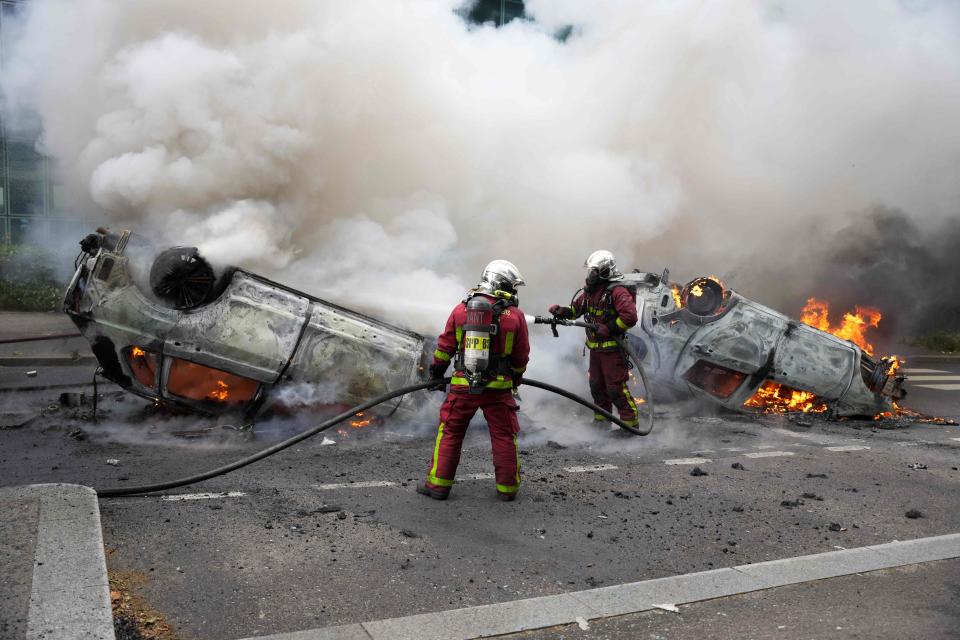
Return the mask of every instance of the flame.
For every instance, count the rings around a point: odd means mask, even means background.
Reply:
[[[702,287],[698,284],[693,286],[690,291],[691,294],[697,297],[701,297],[703,295],[703,291]]]
[[[811,296],[802,310],[800,320],[808,325],[854,343],[869,355],[873,355],[874,351],[873,345],[867,341],[866,334],[869,328],[877,328],[882,317],[881,312],[875,308],[857,306],[853,313],[848,312],[843,315],[842,323],[838,326],[832,326],[829,319],[829,303]]]
[[[672,294],[675,304],[676,308],[682,308],[682,302],[680,294],[680,290],[678,286],[674,285],[672,288]]]
[[[369,425],[373,419],[368,418],[364,419],[364,413],[365,412],[361,411],[355,414],[357,418],[361,418],[359,420],[355,420],[350,422],[350,426],[353,428],[362,428]]]
[[[825,412],[827,408],[826,404],[813,393],[792,389],[768,380],[760,387],[754,395],[745,402],[743,406],[759,408],[768,413],[804,412],[817,413]]]
[[[227,400],[229,396],[229,386],[223,380],[217,380],[216,383],[218,388],[211,391],[208,395],[209,398],[222,402]]]
[[[889,361],[889,365],[886,374],[889,378],[890,377],[894,376],[899,369],[907,362],[895,354],[888,357]]]
[[[135,346],[131,347],[131,356],[134,358],[140,358],[145,357],[146,353],[142,348]]]

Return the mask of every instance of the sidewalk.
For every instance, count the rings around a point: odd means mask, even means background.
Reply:
[[[0,591],[0,637],[5,639],[50,640],[72,640],[78,638],[97,640],[114,640],[114,633],[97,496],[91,488],[78,485],[60,484],[42,484],[0,488],[0,546]]]

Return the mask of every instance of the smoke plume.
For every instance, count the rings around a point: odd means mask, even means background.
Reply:
[[[821,2],[595,2],[528,0],[525,19],[498,28],[466,24],[459,0],[284,0],[268,3],[251,0],[34,0],[28,4],[3,79],[8,118],[35,111],[43,121],[42,151],[55,157],[71,208],[166,241],[198,246],[215,261],[240,264],[321,296],[433,334],[488,260],[502,257],[516,262],[529,284],[521,298],[528,313],[567,299],[582,278],[581,262],[595,248],[614,250],[623,267],[657,271],[668,265],[680,280],[705,272],[744,277],[729,284],[770,303],[819,294],[828,277],[764,281],[778,263],[799,263],[818,254],[804,238],[823,238],[822,220],[881,204],[907,212],[902,226],[919,239],[959,210],[960,5],[932,0]],[[838,233],[825,255],[862,255],[870,246]],[[869,286],[859,304],[887,304],[883,287]],[[888,255],[888,259],[923,260],[924,246]],[[847,224],[855,229],[877,219],[854,215]],[[910,267],[875,270],[904,278]],[[563,27],[573,28],[565,42],[553,36]]]

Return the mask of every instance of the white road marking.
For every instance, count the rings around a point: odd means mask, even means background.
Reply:
[[[830,444],[842,441],[843,439],[831,436],[808,433],[796,432],[780,428],[770,428],[768,431],[789,437],[811,440],[819,444]],[[798,445],[790,445],[794,447]]]
[[[956,437],[958,438],[952,438],[950,439],[956,441],[960,442],[960,437]]]
[[[932,369],[920,368],[903,368],[898,371],[908,374],[917,374],[940,373],[949,373],[948,371]]]
[[[925,388],[939,390],[955,391],[960,390],[960,384],[923,384],[919,385],[912,385],[919,388]]]
[[[957,381],[960,380],[960,375],[922,375],[920,376],[911,376],[907,379],[911,382],[922,381],[945,382]]]
[[[713,460],[706,458],[682,458],[678,459],[672,459],[664,460],[663,462],[668,465],[691,465],[698,464],[711,463]]]
[[[495,475],[492,473],[475,473],[473,474],[469,474],[462,476],[462,479],[471,480],[481,480],[494,479]]]
[[[364,482],[343,483],[323,484],[315,485],[315,488],[321,490],[330,490],[346,488],[362,488],[383,487],[394,486],[398,483],[390,481],[362,481]]]
[[[747,457],[752,458],[782,457],[785,456],[792,456],[796,455],[792,452],[782,451],[765,451],[761,452],[756,452],[743,454]]]
[[[709,449],[705,449],[703,450],[699,450],[691,451],[691,454],[695,455],[704,454],[709,454],[714,453],[714,450]]]
[[[775,448],[775,445],[758,445],[753,448],[757,449],[770,449]]]
[[[618,469],[617,466],[609,464],[599,464],[601,465],[578,466],[566,467],[564,470],[571,473],[577,473],[592,472]]]
[[[246,495],[246,493],[238,491],[232,491],[230,492],[206,493],[180,494],[170,495],[160,497],[162,501],[176,501],[199,500],[208,499],[241,497]]]
[[[740,452],[745,451],[745,449],[737,447],[727,447],[729,448],[725,448],[722,450],[729,452]]]
[[[844,452],[865,450],[869,450],[871,447],[860,445],[846,445],[840,446],[825,447],[826,450],[837,452]]]

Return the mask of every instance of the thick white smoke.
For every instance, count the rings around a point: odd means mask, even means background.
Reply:
[[[522,298],[528,313],[567,299],[582,278],[581,261],[596,248],[612,249],[625,267],[656,271],[668,265],[690,277],[694,269],[722,273],[751,255],[788,256],[798,234],[808,233],[814,218],[885,203],[933,219],[952,215],[959,205],[960,4],[934,1],[760,2],[528,0],[529,21],[515,21],[502,28],[468,26],[456,12],[460,0],[288,0],[266,3],[256,0],[34,0],[28,3],[20,40],[6,66],[3,88],[12,114],[24,107],[43,117],[45,152],[54,155],[76,207],[167,241],[198,245],[215,260],[241,264],[320,295],[433,334],[488,259],[514,260],[529,281]],[[566,25],[574,28],[566,43],[551,35]]]

